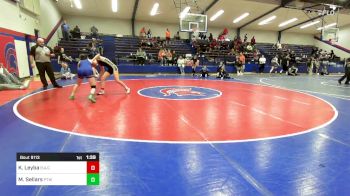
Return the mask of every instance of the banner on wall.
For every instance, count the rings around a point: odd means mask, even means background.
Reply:
[[[10,73],[16,73],[18,76],[18,70],[16,52],[15,47],[14,38],[9,36],[0,35],[0,63],[3,63],[5,68],[7,68]]]

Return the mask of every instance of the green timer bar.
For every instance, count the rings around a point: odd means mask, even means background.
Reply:
[[[16,184],[19,185],[100,185],[99,170],[99,153],[29,153],[17,153],[16,172]]]

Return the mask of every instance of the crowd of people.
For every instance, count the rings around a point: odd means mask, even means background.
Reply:
[[[61,27],[62,35],[64,40],[68,41],[71,39],[80,39],[84,36],[88,36],[89,38],[93,38],[98,39],[100,35],[97,27],[93,25],[90,29],[90,32],[83,33],[80,29],[78,25],[77,25],[72,29],[71,30],[70,26],[65,19],[61,25]]]

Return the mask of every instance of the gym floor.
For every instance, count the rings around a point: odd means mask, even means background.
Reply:
[[[324,76],[299,75],[295,77],[282,75],[252,74],[225,80],[193,78],[189,76],[165,75],[151,75],[123,76],[122,80],[132,89],[131,94],[125,94],[124,89],[112,80],[108,81],[105,95],[97,97],[97,104],[90,103],[87,99],[89,88],[88,84],[82,85],[74,101],[68,100],[74,80],[60,81],[66,87],[59,89],[37,90],[6,103],[0,107],[1,126],[0,131],[0,146],[2,157],[0,164],[0,192],[4,195],[346,195],[350,193],[350,113],[350,86],[337,84],[338,75]],[[100,186],[16,186],[16,152],[100,152]]]

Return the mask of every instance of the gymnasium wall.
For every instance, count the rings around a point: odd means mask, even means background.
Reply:
[[[310,34],[295,33],[283,32],[282,31],[281,43],[284,44],[292,44],[309,45],[314,45],[314,35]]]
[[[67,22],[70,26],[72,28],[74,28],[77,24],[82,32],[90,32],[90,28],[94,25],[97,27],[100,33],[110,34],[114,34],[131,35],[132,33],[131,23],[130,20],[117,19],[113,18],[102,18],[94,17],[80,16],[64,15],[63,17]]]
[[[347,26],[340,28],[339,35],[339,39],[338,44],[341,46],[350,50],[350,25],[347,25]],[[350,54],[348,54],[348,57],[350,57]]]
[[[255,38],[256,42],[265,43],[276,43],[278,38],[278,34],[277,32],[267,31],[257,30],[241,29],[240,35],[242,40],[244,39],[245,34],[247,34],[248,40],[249,42],[253,35]]]
[[[55,46],[58,41],[59,37],[62,37],[62,33],[61,31],[60,24],[59,23],[62,17],[61,13],[60,13],[55,4],[54,1],[48,0],[40,0],[40,17],[39,15],[40,26],[39,31],[40,29],[40,36],[46,38],[51,32],[57,24],[59,25],[59,27],[54,33],[52,37],[48,43],[48,45],[52,47]]]
[[[0,15],[1,20],[0,21],[0,27],[15,31],[26,34],[33,35],[34,33],[34,28],[39,29],[39,19],[33,14],[25,10],[18,7],[17,6],[15,2],[8,0],[1,0],[0,3],[1,10]]]

